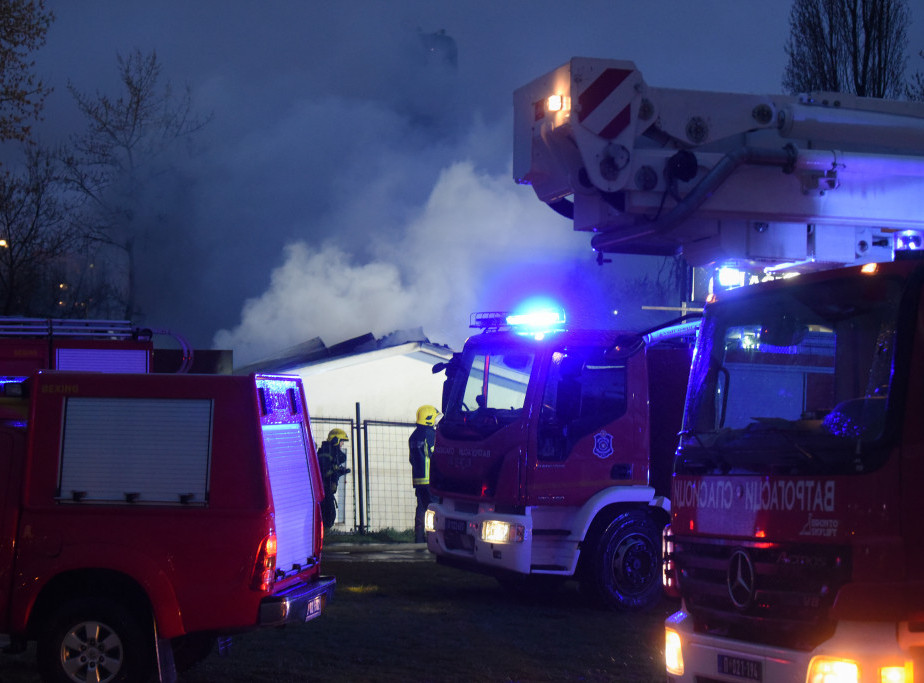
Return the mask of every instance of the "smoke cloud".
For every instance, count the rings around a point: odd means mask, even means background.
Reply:
[[[218,347],[233,348],[240,365],[318,335],[330,344],[368,332],[380,336],[397,329],[422,326],[432,341],[458,347],[466,336],[470,312],[484,305],[496,308],[510,307],[510,291],[490,292],[495,273],[515,268],[519,263],[562,263],[587,253],[583,239],[562,228],[562,221],[540,204],[528,188],[516,188],[506,175],[501,177],[477,172],[471,162],[458,162],[443,170],[424,206],[395,239],[376,238],[377,258],[367,262],[333,242],[315,246],[301,239],[286,246],[284,262],[273,270],[268,291],[244,302],[240,325],[219,331],[214,340]],[[541,272],[533,272],[521,292],[547,293],[549,283]]]
[[[156,50],[166,79],[178,89],[189,84],[197,110],[213,118],[195,139],[190,155],[172,160],[168,182],[150,191],[143,233],[135,236],[140,324],[173,329],[199,347],[231,348],[240,366],[317,336],[330,345],[355,335],[421,327],[432,341],[458,347],[466,335],[471,311],[508,309],[528,294],[541,293],[562,299],[574,321],[610,324],[620,295],[613,284],[638,271],[640,259],[625,257],[602,269],[594,264],[587,239],[510,179],[513,90],[577,55],[633,59],[653,86],[770,92],[777,90],[784,59],[787,7],[718,0],[681,7],[667,0],[635,3],[596,0],[571,8],[564,22],[559,2],[445,2],[352,0],[348,3],[255,3],[238,0],[163,0],[153,3],[95,0],[93,13],[78,3],[48,0],[57,17],[37,58],[37,73],[53,88],[39,135],[50,144],[66,138],[80,123],[65,85],[69,82],[84,93],[117,92],[116,54]],[[727,60],[728,53],[762,55],[758,61]]]

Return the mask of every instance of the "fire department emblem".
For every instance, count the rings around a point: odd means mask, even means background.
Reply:
[[[594,435],[594,445],[593,452],[598,458],[605,459],[612,455],[614,451],[613,446],[613,437],[605,431],[602,431]]]

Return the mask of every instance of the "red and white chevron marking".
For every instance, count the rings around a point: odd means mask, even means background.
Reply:
[[[615,139],[627,128],[631,121],[631,105],[635,92],[629,77],[635,72],[625,69],[607,68],[579,94],[578,99],[579,108],[578,120],[583,126],[605,139]]]

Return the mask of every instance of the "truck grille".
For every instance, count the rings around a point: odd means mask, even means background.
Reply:
[[[848,546],[837,546],[694,539],[675,536],[672,558],[678,573],[681,592],[698,631],[781,647],[808,650],[833,635],[834,624],[830,617],[831,606],[840,587],[849,580],[851,565]]]

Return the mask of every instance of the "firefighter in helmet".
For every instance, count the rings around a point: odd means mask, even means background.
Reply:
[[[430,459],[435,441],[435,427],[441,412],[432,405],[424,405],[417,409],[416,418],[416,426],[409,439],[409,459],[412,469],[412,482],[415,492],[417,501],[415,517],[415,542],[425,542],[424,518],[427,508],[431,501],[430,486]]]
[[[324,488],[325,496],[321,506],[322,510],[322,517],[325,528],[330,528],[335,521],[337,509],[335,495],[337,491],[339,478],[352,471],[345,467],[347,456],[343,446],[349,439],[344,429],[334,428],[328,434],[327,439],[323,441],[317,452]]]

